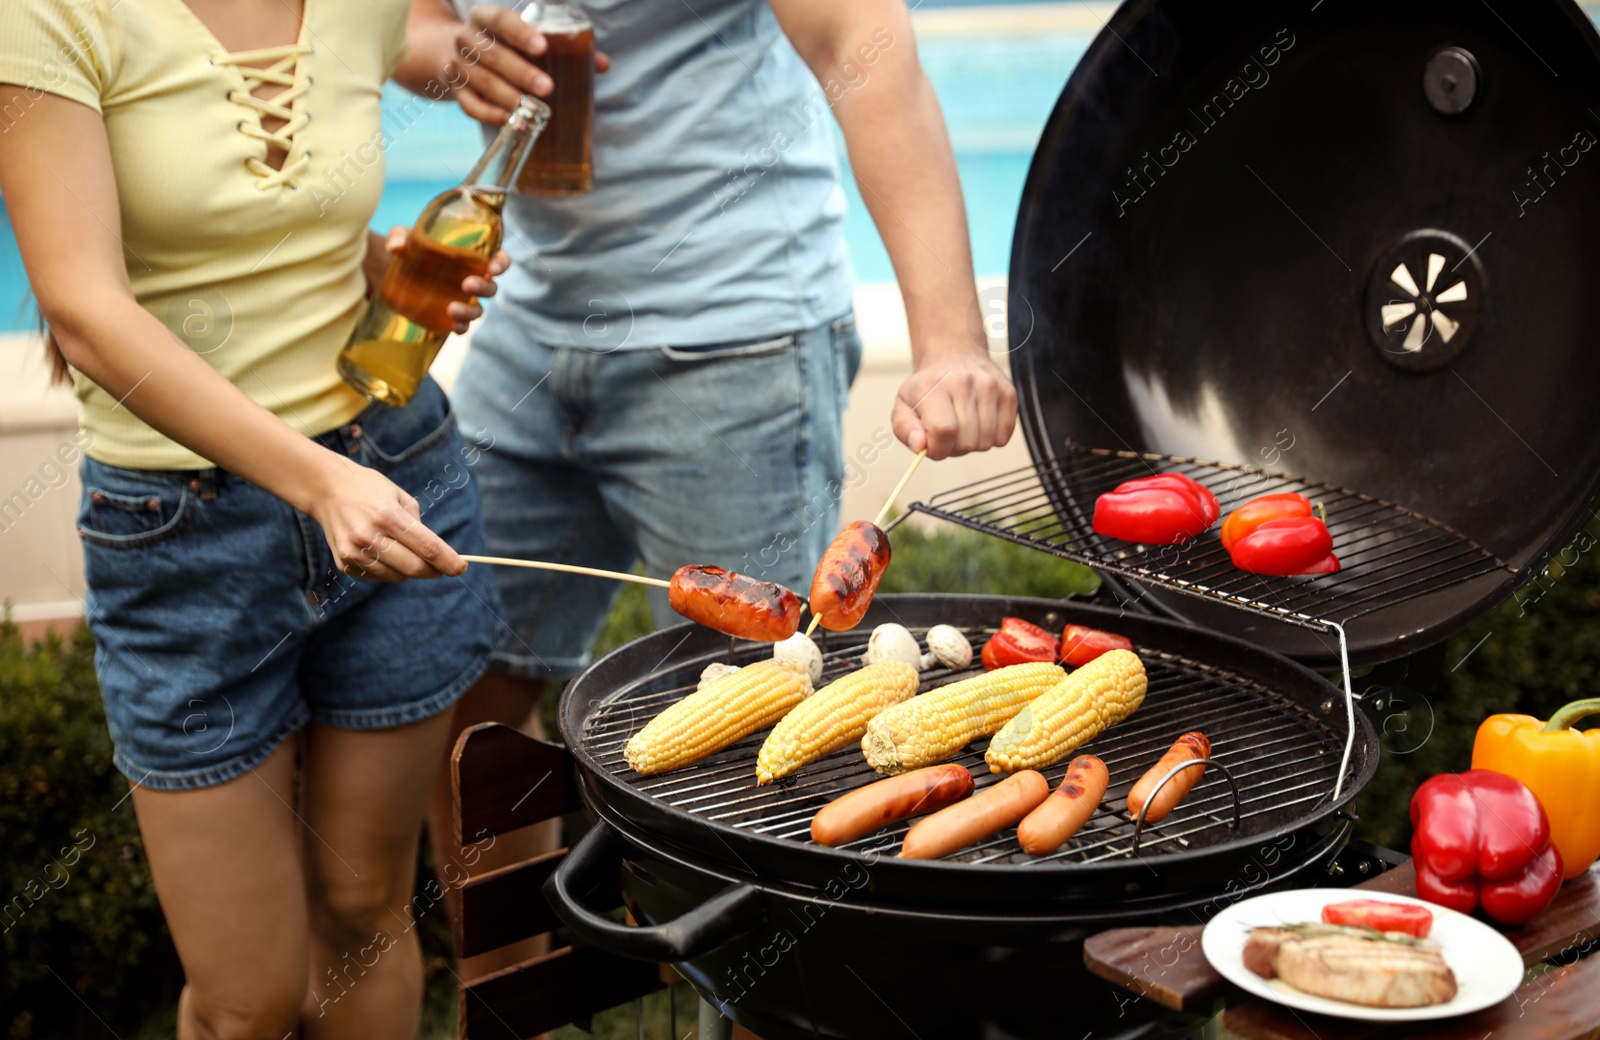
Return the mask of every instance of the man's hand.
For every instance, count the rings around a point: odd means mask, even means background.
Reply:
[[[963,348],[941,351],[931,348],[923,352],[914,373],[900,386],[892,411],[892,426],[895,436],[915,452],[926,449],[930,459],[936,460],[1005,445],[1014,431],[1017,412],[1017,395],[1007,376],[984,354]]]
[[[465,113],[483,124],[503,125],[523,94],[549,98],[555,85],[537,62],[549,48],[544,35],[523,21],[517,11],[492,4],[473,6],[465,23],[460,22],[442,0],[413,0],[408,28],[410,54],[394,78],[409,89],[428,96],[440,96],[441,86],[458,101]],[[596,52],[595,71],[604,73],[611,66],[608,56]]]

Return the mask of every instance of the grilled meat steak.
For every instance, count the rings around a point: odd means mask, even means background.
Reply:
[[[1395,938],[1395,933],[1378,933],[1370,930],[1318,925],[1296,929],[1254,928],[1242,953],[1245,966],[1263,978],[1278,978],[1306,993],[1355,1004],[1384,1008],[1402,1008],[1438,1005],[1453,999],[1457,991],[1456,979],[1434,943],[1424,940]]]

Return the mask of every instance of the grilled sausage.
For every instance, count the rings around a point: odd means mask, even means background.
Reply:
[[[911,771],[858,788],[828,803],[813,817],[810,836],[818,845],[836,846],[849,842],[903,819],[942,809],[967,797],[974,790],[975,779],[966,767],[958,765],[940,765]]]
[[[1018,838],[1023,850],[1031,855],[1046,855],[1055,851],[1083,826],[1103,798],[1109,783],[1108,768],[1099,757],[1084,754],[1072,760],[1062,782],[1051,797],[1047,798],[1018,824]]]
[[[1127,803],[1129,815],[1136,818],[1157,784],[1165,774],[1182,763],[1210,757],[1211,743],[1201,732],[1189,732],[1180,737],[1158,762],[1145,773],[1129,792]],[[1161,790],[1149,807],[1144,818],[1146,823],[1156,823],[1166,817],[1200,780],[1205,770],[1204,764],[1184,769],[1172,778]]]
[[[810,597],[810,609],[824,628],[835,631],[847,630],[855,626],[866,612],[890,559],[890,545],[886,533],[871,522],[859,521],[847,526],[828,547],[814,576]]]
[[[691,620],[720,632],[755,641],[778,642],[794,634],[798,630],[800,611],[798,597],[791,590],[773,583],[761,581],[717,567],[692,565],[680,568],[673,575],[669,590],[669,603],[673,610]]]
[[[934,859],[946,856],[1020,821],[1050,795],[1049,785],[1041,773],[1031,770],[1022,770],[962,802],[937,812],[913,825],[903,841],[900,857],[911,859]]]

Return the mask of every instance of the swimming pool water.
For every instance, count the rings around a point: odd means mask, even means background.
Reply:
[[[977,272],[981,275],[1006,273],[1015,215],[1032,150],[1063,85],[1092,38],[1089,34],[1051,33],[1034,36],[930,37],[919,41],[919,54],[944,110],[960,170]],[[453,103],[432,103],[391,86],[385,93],[385,120],[394,140],[387,154],[385,192],[372,225],[381,230],[395,224],[409,224],[429,198],[458,181],[483,146],[476,127]],[[848,207],[846,236],[859,282],[893,281],[891,265],[848,171],[845,178]],[[8,219],[0,202],[0,331],[33,328],[34,312]]]

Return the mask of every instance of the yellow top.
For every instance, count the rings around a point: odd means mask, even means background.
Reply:
[[[229,54],[182,0],[0,0],[0,81],[25,88],[7,92],[0,131],[29,116],[26,107],[48,92],[99,111],[106,127],[120,200],[125,263],[136,300],[238,388],[301,432],[312,436],[350,421],[367,403],[336,374],[336,356],[361,314],[365,288],[361,268],[367,227],[381,194],[384,172],[380,103],[382,84],[405,54],[406,0],[306,0],[299,42],[285,47]],[[140,469],[203,469],[211,463],[153,430],[84,376],[74,372],[89,455],[109,464]],[[288,152],[280,171],[266,164],[269,140]],[[251,94],[266,83],[284,90],[266,102]],[[288,121],[274,133],[263,130],[262,114]]]

